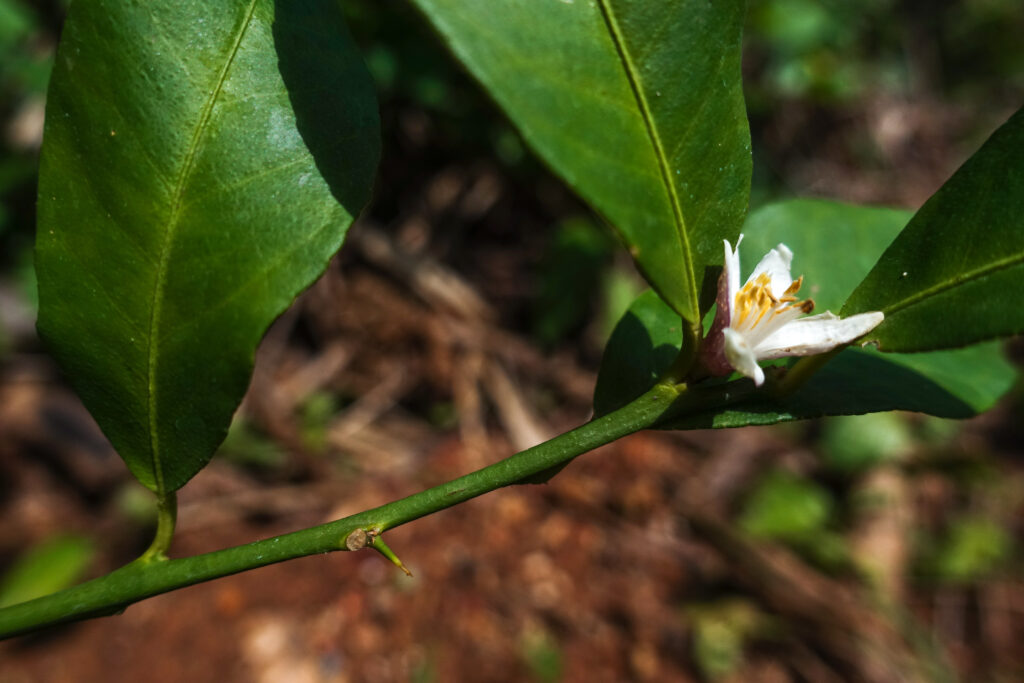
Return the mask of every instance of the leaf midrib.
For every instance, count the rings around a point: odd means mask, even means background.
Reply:
[[[698,307],[698,298],[692,254],[681,204],[676,188],[672,180],[670,165],[655,122],[642,89],[636,67],[626,48],[625,43],[608,0],[598,0],[599,6],[639,107],[646,128],[657,158],[662,182],[669,196],[684,261],[683,267],[687,276],[687,286],[690,308]]]
[[[157,403],[156,380],[159,353],[155,341],[158,337],[162,308],[166,287],[171,248],[182,211],[184,194],[194,167],[199,145],[208,127],[214,106],[221,93],[229,71],[237,55],[244,36],[251,24],[258,0],[251,0],[236,31],[233,43],[212,90],[203,106],[188,146],[184,162],[173,187],[173,195],[161,245],[150,311],[149,333],[147,347],[147,403],[150,443],[150,457],[157,493],[165,493],[164,475],[159,450],[156,411]]]
[[[979,268],[959,274],[959,276],[922,290],[891,305],[881,309],[887,316],[909,307],[921,301],[974,280],[1014,266],[1024,263],[1024,252],[1010,257],[993,262]]]

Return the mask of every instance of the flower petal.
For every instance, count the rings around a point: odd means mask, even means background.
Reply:
[[[771,283],[772,295],[780,299],[793,282],[790,271],[793,254],[787,246],[781,243],[766,254],[754,269],[747,282],[754,280],[763,273],[767,273]]]
[[[804,313],[799,307],[786,306],[777,308],[767,315],[755,326],[740,330],[744,333],[747,342],[752,348],[756,349],[776,332],[786,325],[790,324]]]
[[[735,370],[748,377],[752,378],[757,386],[763,384],[765,377],[763,369],[758,365],[756,356],[753,350],[747,343],[744,335],[727,327],[723,332],[725,357]]]
[[[884,314],[880,312],[868,312],[842,319],[829,312],[823,314],[791,321],[760,342],[754,349],[756,358],[764,360],[790,356],[803,356],[814,355],[826,352],[840,345],[849,343],[869,332],[884,320]]]
[[[732,249],[730,242],[723,239],[725,250],[723,265],[723,271],[727,287],[728,299],[728,304],[730,312],[735,303],[735,298],[740,288],[740,272],[739,247],[744,236],[740,234],[737,241],[736,248]]]

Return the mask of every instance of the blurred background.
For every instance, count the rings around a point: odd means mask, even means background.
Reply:
[[[505,489],[389,533],[389,543],[416,575],[411,580],[371,552],[305,558],[150,599],[120,616],[62,627],[0,645],[0,681],[519,681],[1024,681],[1024,584],[1019,543],[1024,533],[1024,396],[1019,385],[994,411],[964,423],[896,413],[729,431],[637,434],[579,459],[547,485]],[[195,554],[334,519],[453,478],[585,421],[603,342],[642,284],[611,232],[530,154],[510,124],[447,54],[408,3],[347,0],[344,8],[378,85],[385,140],[376,196],[326,275],[273,326],[260,349],[251,389],[219,454],[180,494],[179,528],[172,554]],[[805,195],[916,209],[1024,100],[1024,3],[1013,0],[750,0],[744,66],[755,162],[752,204]],[[68,387],[36,337],[32,253],[36,176],[47,80],[67,0],[0,0],[0,606],[55,590],[129,562],[149,545],[154,517],[152,497],[135,482]],[[1021,343],[1006,346],[1020,364]]]

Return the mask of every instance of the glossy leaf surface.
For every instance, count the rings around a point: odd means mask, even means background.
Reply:
[[[673,421],[668,428],[736,427],[829,415],[858,414],[897,409],[917,411],[944,417],[969,417],[988,408],[1013,385],[1015,370],[1003,357],[998,344],[990,343],[965,349],[917,354],[883,354],[869,348],[848,348],[828,363],[798,391],[781,402],[755,392],[752,381],[736,381],[735,402],[720,412],[713,409]],[[834,310],[898,233],[909,213],[815,200],[792,200],[765,207],[748,217],[741,253],[745,276],[769,248],[782,241],[794,251],[793,272],[806,274],[803,292]],[[606,349],[595,394],[595,411],[602,415],[645,391],[671,365],[681,341],[679,317],[651,291],[639,297],[617,327]]]
[[[785,244],[794,252],[793,277],[804,275],[804,285],[798,294],[803,298],[811,297],[815,302],[815,313],[829,310],[838,313],[848,296],[875,264],[878,257],[907,224],[913,212],[877,207],[859,206],[819,199],[793,199],[770,204],[753,211],[744,225],[744,237],[740,250],[744,279],[763,256],[780,242]]]
[[[372,85],[332,0],[150,0],[140,3],[94,0],[71,5],[51,83],[40,178],[37,259],[40,295],[39,331],[82,399],[138,480],[159,493],[176,490],[206,463],[226,432],[231,417],[247,386],[255,347],[266,328],[322,271],[343,240],[345,231],[368,197],[379,152],[379,129]]]
[[[618,230],[650,284],[687,320],[698,319],[698,292],[706,267],[721,264],[721,238],[734,239],[746,211],[751,171],[748,130],[740,79],[740,40],[744,9],[742,0],[715,2],[688,0],[666,3],[621,0],[526,2],[519,0],[414,0],[449,44],[454,53],[496,99],[537,153]]]
[[[1024,331],[1024,306],[1019,305],[1024,289],[1024,110],[1018,111],[987,141],[919,211],[846,303],[843,314],[882,309],[887,319],[867,337],[886,351],[914,351],[950,348]]]

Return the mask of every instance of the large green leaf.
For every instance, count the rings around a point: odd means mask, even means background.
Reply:
[[[179,488],[206,463],[224,435],[250,375],[255,347],[269,323],[322,272],[369,193],[379,151],[379,129],[372,84],[331,0],[147,0],[143,2],[94,0],[72,3],[50,88],[40,180],[37,252],[40,298],[39,331],[93,415],[139,481],[160,494]]]
[[[744,0],[652,2],[625,0],[553,0],[533,3],[520,0],[414,0],[450,45],[455,54],[492,94],[534,149],[617,229],[650,283],[686,320],[698,319],[698,292],[706,267],[721,264],[721,238],[734,239],[747,206],[751,169],[748,129],[740,80],[740,37],[745,5]]]
[[[755,389],[747,379],[733,383],[727,404],[710,405],[705,411],[675,420],[665,426],[672,428],[732,427],[830,415],[858,414],[897,409],[917,411],[945,417],[968,417],[987,409],[1013,385],[1015,368],[1003,358],[998,345],[991,343],[965,349],[917,354],[882,354],[872,349],[850,348],[839,354],[798,391],[780,402]],[[747,218],[741,252],[747,272],[773,246],[782,241],[794,251],[793,273],[805,275],[805,292],[834,311],[898,233],[910,214],[893,210],[854,206],[818,200],[792,200],[764,207]],[[605,352],[595,394],[595,411],[602,415],[628,402],[648,389],[671,365],[681,345],[680,319],[653,291],[640,296],[616,328]],[[708,389],[709,402],[720,397],[717,389]]]
[[[1020,303],[1024,290],[1024,108],[1012,116],[920,210],[843,307],[844,314],[881,309],[887,320],[866,337],[888,351],[914,351],[949,348],[1024,331],[1024,307]]]

